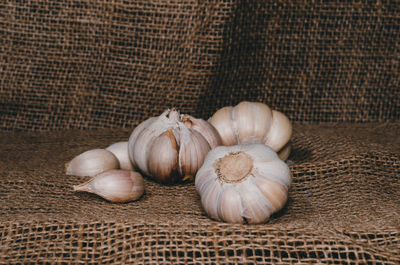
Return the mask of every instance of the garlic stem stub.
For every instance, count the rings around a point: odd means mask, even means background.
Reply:
[[[74,191],[79,191],[92,193],[102,197],[107,200],[113,202],[126,202],[133,201],[139,199],[143,195],[144,191],[144,184],[142,176],[138,172],[126,170],[109,170],[96,175],[88,181],[79,185],[73,187]]]
[[[213,148],[221,144],[221,139],[216,129],[210,124],[203,120],[195,118],[189,115],[182,115],[174,109],[163,112],[160,116],[150,118],[138,125],[133,131],[128,142],[128,151],[129,157],[134,167],[140,169],[144,174],[161,183],[170,184],[183,180],[192,179],[202,164],[207,153]]]
[[[66,172],[67,175],[84,176],[88,176],[92,177],[102,172],[113,169],[118,169],[120,166],[118,159],[113,153],[107,150],[103,149],[92,149],[85,152],[75,157],[69,162],[65,164]]]
[[[212,219],[232,223],[245,223],[256,224],[266,222],[272,214],[282,209],[287,201],[289,188],[291,183],[291,173],[289,167],[278,156],[271,148],[263,144],[250,144],[246,145],[224,146],[216,147],[207,154],[203,166],[198,170],[195,180],[195,185],[201,199],[201,203],[205,211]]]
[[[292,125],[288,118],[282,113],[276,110],[272,110],[264,103],[244,101],[233,107],[231,106],[224,107],[218,110],[208,121],[216,128],[220,135],[222,140],[222,144],[227,146],[241,144],[263,143],[271,147],[275,152],[279,152],[289,141],[292,135]],[[286,149],[283,157],[286,158],[290,155],[290,150]]]

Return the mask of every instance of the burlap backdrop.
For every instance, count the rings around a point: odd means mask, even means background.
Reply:
[[[400,4],[395,1],[284,1],[60,1],[0,1],[0,200],[0,262],[105,263],[115,264],[138,263],[184,264],[251,263],[377,263],[400,264],[400,63]],[[243,100],[262,101],[288,115],[294,123],[292,162],[293,181],[287,206],[265,225],[231,225],[212,221],[205,215],[192,183],[164,187],[146,179],[146,194],[140,201],[124,204],[111,204],[95,196],[72,192],[72,185],[82,182],[82,178],[64,175],[63,164],[76,155],[91,148],[104,147],[114,142],[127,139],[133,127],[146,118],[159,114],[168,107],[176,107],[182,112],[205,118],[222,106],[235,104]]]

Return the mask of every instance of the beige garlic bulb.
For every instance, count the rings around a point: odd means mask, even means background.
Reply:
[[[213,219],[233,223],[264,223],[269,219],[270,215],[282,209],[286,202],[288,197],[288,191],[291,181],[291,173],[289,167],[278,156],[271,148],[263,144],[249,144],[247,145],[223,146],[217,147],[210,151],[206,157],[203,165],[196,174],[195,182],[196,188],[201,198],[202,205],[207,214]]]
[[[120,141],[122,142],[117,142],[107,147],[106,150],[107,150],[111,152],[118,158],[120,166],[120,169],[129,170],[133,170],[133,166],[129,158],[128,151],[128,142],[126,141]]]
[[[292,125],[288,118],[282,113],[276,110],[272,110],[265,104],[257,102],[250,102],[244,101],[233,107],[231,106],[220,108],[208,121],[217,129],[221,137],[223,145],[249,144],[252,143],[262,143],[268,145],[276,152],[284,151],[280,155],[281,159],[285,160],[289,156],[291,147],[289,141],[292,135]]]
[[[107,150],[103,149],[92,149],[85,152],[75,157],[69,162],[65,164],[66,170],[66,175],[85,176],[94,176],[102,172],[112,169],[118,169],[120,165],[117,157],[111,152]]]
[[[126,170],[109,170],[96,175],[88,181],[79,185],[73,187],[74,191],[82,191],[92,193],[100,196],[109,201],[114,202],[126,202],[136,200],[140,198],[144,192],[144,184],[142,176],[138,172]]]
[[[202,164],[207,153],[213,148],[221,144],[221,140],[219,135],[215,128],[206,121],[187,115],[180,115],[179,112],[174,110],[167,110],[158,117],[153,117],[143,122],[136,127],[129,138],[128,145],[128,150],[129,156],[134,167],[138,168],[145,174],[162,183],[174,183],[180,180],[192,179]]]

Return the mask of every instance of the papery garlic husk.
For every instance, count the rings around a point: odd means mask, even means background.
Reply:
[[[196,175],[195,182],[196,188],[201,198],[201,203],[205,212],[213,219],[233,223],[263,223],[267,221],[272,214],[282,209],[287,201],[289,188],[291,183],[291,173],[289,167],[278,156],[271,148],[263,144],[249,144],[247,145],[223,146],[217,147],[210,151],[206,157],[203,165],[198,171]]]
[[[128,142],[126,141],[120,141],[122,142],[117,142],[107,147],[106,150],[107,150],[113,153],[118,159],[120,165],[120,169],[128,170],[132,170],[134,169],[129,157],[128,152]]]
[[[102,172],[113,169],[118,169],[120,165],[117,157],[111,152],[107,150],[103,149],[92,149],[81,154],[75,157],[69,162],[65,164],[66,170],[66,175],[85,176],[94,176]]]
[[[128,151],[132,164],[146,175],[159,182],[168,184],[175,183],[181,180],[193,179],[197,171],[201,166],[208,151],[221,144],[221,139],[215,128],[207,122],[203,120],[195,118],[189,115],[180,115],[178,111],[173,109],[167,110],[158,117],[153,117],[143,122],[136,127],[129,138],[128,145]]]
[[[73,186],[74,191],[80,191],[92,193],[100,196],[109,201],[114,202],[126,202],[133,201],[139,199],[143,195],[144,191],[144,182],[142,177],[140,173],[134,171],[124,170],[108,170],[97,175],[92,178],[88,181],[79,185]]]
[[[288,118],[282,113],[276,110],[272,110],[264,103],[244,101],[233,107],[231,106],[220,108],[208,121],[217,129],[221,137],[223,145],[249,144],[254,143],[262,143],[271,147],[275,152],[279,152],[289,141],[292,135],[292,125]],[[284,156],[288,155],[286,152]]]

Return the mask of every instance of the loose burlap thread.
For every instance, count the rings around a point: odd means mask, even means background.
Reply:
[[[0,228],[0,263],[117,264],[141,263],[176,264],[269,264],[273,263],[400,264],[400,173],[399,156],[400,78],[399,74],[400,8],[394,1],[361,2],[357,1],[157,1],[54,1],[21,1],[7,0],[0,3],[0,192],[1,203]],[[183,113],[206,119],[221,106],[234,105],[243,100],[263,102],[284,113],[294,122],[293,149],[290,157],[293,180],[287,205],[264,225],[234,225],[213,221],[204,213],[193,183],[163,186],[146,179],[146,193],[139,201],[123,204],[113,204],[93,195],[73,192],[72,187],[85,179],[65,175],[63,164],[85,150],[104,147],[114,142],[127,139],[133,128],[146,118],[157,115],[167,108],[175,107]]]

